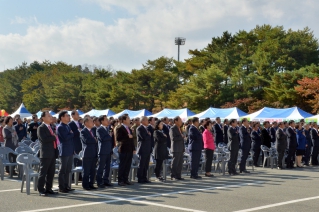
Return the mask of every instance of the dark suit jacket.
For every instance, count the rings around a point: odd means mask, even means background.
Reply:
[[[164,160],[168,157],[167,140],[167,136],[166,138],[164,132],[157,130],[155,130],[154,133],[153,138],[154,136],[154,148],[153,152],[154,154],[154,158],[160,160]]]
[[[96,134],[98,141],[98,155],[102,155],[111,154],[113,151],[114,144],[113,139],[110,135],[109,130],[109,128],[106,129],[105,127],[101,125],[101,126],[97,128],[96,133]]]
[[[228,130],[229,127],[226,125],[223,126],[224,130],[223,133],[224,139],[224,143],[228,144],[226,143],[228,143],[228,138],[227,134]]]
[[[251,139],[250,135],[251,133],[251,129],[249,128],[245,129],[247,128],[243,126],[241,128],[240,126],[239,133],[240,139],[241,149],[246,149],[244,150],[251,149]],[[249,129],[249,133],[248,131]]]
[[[134,151],[135,151],[134,141],[133,138],[129,138],[128,133],[126,129],[122,124],[121,126],[117,127],[116,130],[116,141],[117,139],[119,149],[117,150],[121,153],[131,153]],[[132,135],[133,135],[130,129],[129,129]]]
[[[163,131],[167,137],[166,136],[167,141],[166,144],[167,142],[167,147],[169,147],[170,149],[171,145],[171,142],[169,134],[169,129],[168,125],[164,124],[163,125]],[[155,145],[155,138],[153,133],[154,141],[154,147]]]
[[[171,141],[171,152],[184,152],[185,150],[184,138],[183,138],[181,133],[179,129],[176,125],[175,125],[171,127],[169,133]]]
[[[287,132],[286,130],[287,136],[288,148],[296,148],[297,146],[297,136],[295,131],[290,127],[288,127]]]
[[[32,141],[36,141],[34,140],[38,139],[38,132],[37,134],[38,130],[37,129],[33,129],[34,126],[40,127],[39,126],[37,122],[33,122],[29,124],[28,128],[28,132],[30,132],[30,137]]]
[[[281,151],[286,149],[287,147],[287,136],[286,134],[282,129],[278,128],[278,130],[276,132],[276,148],[277,150],[281,150]]]
[[[229,150],[238,151],[239,149],[239,145],[240,143],[239,138],[239,134],[236,127],[235,130],[233,127],[229,126],[228,130],[227,134],[228,132],[228,143],[227,145]]]
[[[318,133],[316,129],[311,129],[310,134],[312,142],[312,145],[315,147],[319,146],[319,138]]]
[[[147,129],[149,128],[148,126],[146,130],[146,128],[142,125],[141,125],[137,128],[136,132],[137,138],[137,154],[150,154],[152,150],[152,136],[148,133],[150,133]]]
[[[40,158],[55,158],[56,155],[55,154],[54,143],[52,142],[56,142],[56,138],[54,134],[53,136],[47,126],[43,123],[37,128],[37,136],[39,140],[40,148]]]
[[[148,130],[151,134],[151,146],[153,149],[154,145],[154,137],[153,139],[154,128],[150,125],[148,125],[147,128]]]
[[[97,156],[97,143],[96,139],[92,135],[89,130],[86,127],[82,129],[80,133],[80,137],[82,144],[83,153],[83,157],[92,158],[96,158]]]
[[[189,142],[188,149],[191,151],[201,151],[203,148],[203,137],[201,132],[193,125],[192,125],[189,130],[189,135],[188,133],[189,138]]]
[[[222,143],[223,141],[223,133],[222,129],[219,124],[216,123],[213,127],[214,133],[214,140],[216,144]]]
[[[205,130],[204,126],[200,125],[199,128],[199,130],[202,134]]]
[[[265,128],[263,128],[261,132],[262,145],[264,145],[268,147],[269,149],[271,146],[271,144],[272,140],[270,135],[269,134],[268,130]]]
[[[97,131],[97,127],[95,126],[93,126],[91,130],[95,138],[97,138],[96,131]]]
[[[260,147],[262,144],[262,142],[260,134],[256,131],[252,131],[251,136],[252,144],[252,148],[253,150],[260,149]]]
[[[313,146],[311,137],[311,133],[312,129],[308,129],[310,130],[304,130],[305,132],[307,143],[308,146],[306,147],[309,148]]]
[[[57,131],[57,135],[60,143],[59,150],[59,156],[70,156],[74,154],[74,140],[73,142],[74,133],[71,133],[71,129],[70,128],[67,124],[61,123],[58,128]]]
[[[23,137],[27,137],[27,134],[26,129],[23,123],[19,125],[18,124],[14,126],[18,136],[20,142],[23,138]],[[20,127],[22,127],[22,130],[20,130]]]
[[[74,136],[73,141],[74,139],[74,148],[76,153],[78,154],[82,149],[82,145],[80,137],[80,132],[78,128],[78,127],[74,121],[72,121],[68,124],[69,126],[73,132]],[[81,129],[83,129],[83,125],[79,123]]]

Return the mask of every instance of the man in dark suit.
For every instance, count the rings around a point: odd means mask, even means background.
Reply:
[[[230,125],[228,129],[228,145],[227,143],[228,148],[230,151],[230,158],[228,164],[228,171],[230,175],[237,175],[240,173],[236,172],[236,171],[235,167],[237,162],[238,157],[239,145],[240,143],[239,138],[239,134],[237,128],[237,120],[235,119],[231,119],[230,121]]]
[[[14,126],[18,136],[19,140],[20,143],[21,141],[22,140],[27,137],[26,127],[24,125],[21,119],[22,118],[17,118],[17,124]]]
[[[98,141],[98,166],[96,179],[99,188],[105,188],[105,186],[112,186],[114,185],[110,183],[109,178],[110,169],[111,163],[111,156],[113,151],[114,145],[113,139],[112,138],[112,134],[109,130],[108,125],[109,127],[109,121],[106,115],[101,115],[99,118],[99,122],[101,123],[100,127],[97,128],[96,133]]]
[[[63,111],[59,113],[59,119],[61,122],[57,130],[57,135],[60,143],[59,148],[59,155],[61,163],[61,164],[58,176],[59,182],[59,192],[64,193],[75,190],[70,188],[68,184],[69,182],[69,176],[71,172],[72,168],[73,160],[74,148],[73,133],[68,125],[70,121],[70,116],[67,111]]]
[[[306,138],[307,143],[304,157],[304,164],[305,166],[309,166],[310,156],[311,150],[313,145],[312,144],[311,133],[312,129],[310,129],[310,124],[304,124],[304,130]]]
[[[153,117],[149,117],[148,120],[148,124],[147,129],[151,134],[151,148],[155,147],[154,146],[154,137],[153,137],[155,125],[155,118]]]
[[[94,117],[93,119],[93,123],[94,125],[91,130],[92,130],[92,132],[95,138],[97,138],[96,131],[98,127],[100,127],[101,124],[99,120],[99,117]]]
[[[83,161],[82,169],[83,167],[82,176],[82,186],[84,190],[98,189],[94,186],[95,174],[96,174],[97,152],[97,142],[91,130],[93,126],[93,120],[89,117],[85,117],[84,119],[84,123],[85,127],[81,130],[80,134],[80,138],[82,143],[83,152],[82,163]]]
[[[287,136],[285,132],[284,131],[284,127],[285,127],[283,122],[279,122],[279,127],[277,131],[276,132],[276,147],[278,154],[278,162],[277,160],[278,168],[279,170],[283,169],[282,162],[286,148],[287,148]]]
[[[288,146],[287,166],[287,168],[294,168],[295,155],[297,146],[297,138],[296,133],[294,128],[295,126],[295,122],[292,120],[290,120],[288,124],[289,124],[289,126],[287,130],[286,130]]]
[[[173,181],[174,177],[177,180],[183,180],[185,179],[181,177],[183,164],[183,154],[185,150],[184,140],[184,136],[182,133],[180,128],[183,124],[181,118],[178,116],[174,118],[174,124],[170,129],[169,134],[171,141],[171,151],[173,155],[173,159],[171,165],[171,178]]]
[[[223,139],[225,144],[229,143],[228,142],[228,138],[227,134],[229,125],[229,123],[228,119],[226,119],[224,120],[223,133]]]
[[[170,148],[171,146],[171,142],[169,134],[170,125],[168,125],[169,121],[168,117],[164,117],[162,120],[163,124],[163,131],[164,133],[167,137],[167,147]]]
[[[39,125],[38,123],[38,119],[37,115],[32,115],[32,117],[33,121],[29,124],[28,129],[29,134],[30,132],[30,137],[33,142],[35,142],[38,138],[37,129]]]
[[[258,167],[258,161],[261,149],[261,145],[262,143],[260,133],[258,133],[259,125],[258,123],[253,123],[255,124],[252,124],[253,129],[251,135],[252,145],[252,149],[254,152],[253,160],[254,162],[254,166]]]
[[[82,124],[78,122],[79,118],[80,118],[78,112],[75,110],[71,111],[72,121],[68,124],[72,131],[74,135],[74,143],[75,153],[78,154],[82,149],[82,145],[80,137],[80,133],[83,128],[83,126]]]
[[[57,192],[54,192],[52,189],[53,180],[55,172],[56,151],[57,151],[56,137],[53,132],[50,126],[51,120],[52,122],[52,117],[48,111],[44,111],[41,115],[43,122],[37,129],[37,137],[39,138],[40,146],[40,171],[38,181],[38,190],[40,196],[45,196],[48,194],[57,194]],[[44,187],[45,184],[45,189]]]
[[[216,123],[213,127],[214,133],[214,140],[217,146],[218,146],[219,143],[223,143],[223,133],[222,128],[221,121],[220,117],[217,117],[216,119]]]
[[[202,134],[199,130],[198,128],[199,126],[199,118],[195,117],[192,120],[192,125],[190,126],[189,133],[189,143],[188,148],[190,153],[191,161],[190,160],[191,166],[191,173],[190,178],[196,179],[200,179],[201,178],[198,174],[199,165],[203,147],[203,139]]]
[[[242,151],[242,155],[240,165],[240,173],[244,172],[245,173],[250,173],[250,172],[246,170],[246,161],[248,157],[250,149],[251,149],[251,129],[250,129],[248,120],[245,117],[242,121],[242,125],[239,130],[239,134],[241,147],[240,147]],[[255,123],[257,126],[258,128],[258,123]]]
[[[264,128],[261,130],[261,134],[262,144],[263,145],[267,146],[269,149],[271,146],[271,142],[272,142],[270,130],[270,123],[268,121],[264,121],[263,124]],[[276,136],[275,137],[276,139]]]
[[[201,119],[203,120],[200,120],[199,126],[200,124],[199,129],[199,130],[202,134],[205,130],[204,126],[206,123],[205,119]]]
[[[131,166],[132,161],[133,153],[135,154],[135,149],[133,137],[131,130],[129,128],[130,123],[130,119],[128,115],[126,114],[125,114],[119,117],[119,118],[122,123],[121,126],[117,127],[116,130],[116,139],[118,143],[118,148],[120,164],[119,163],[118,178],[118,185],[122,186],[129,185],[133,185],[133,183],[129,182],[128,178]]]
[[[313,145],[312,152],[311,163],[313,166],[317,166],[318,164],[318,158],[319,144],[318,127],[317,123],[314,122],[313,124],[313,128],[311,129],[310,134],[312,142],[312,147]]]
[[[148,129],[150,128],[147,126],[149,121],[148,121],[147,117],[143,116],[141,118],[141,124],[137,129],[137,133],[136,131],[137,137],[137,143],[138,141],[137,148],[137,153],[139,156],[140,161],[137,173],[138,181],[138,183],[150,183],[150,182],[147,177],[147,173],[149,166],[150,159],[150,155],[152,150],[152,138],[151,133]]]

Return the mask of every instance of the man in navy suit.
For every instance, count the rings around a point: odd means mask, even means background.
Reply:
[[[21,141],[22,140],[27,137],[27,133],[26,128],[23,123],[20,117],[18,118],[17,119],[17,124],[14,126],[18,136],[19,140],[20,143]]]
[[[85,128],[82,129],[80,134],[80,138],[82,143],[83,153],[83,157],[82,159],[83,163],[82,168],[83,166],[82,179],[82,186],[84,190],[98,189],[93,185],[94,183],[95,175],[96,171],[97,153],[97,142],[91,130],[93,126],[93,121],[90,117],[86,117],[85,119],[84,117],[84,122]]]
[[[59,192],[63,193],[67,193],[70,191],[75,190],[70,188],[68,184],[69,182],[69,174],[71,173],[73,160],[74,148],[74,143],[73,139],[74,135],[68,124],[70,121],[70,116],[67,111],[63,111],[59,113],[59,120],[61,120],[61,124],[59,126],[57,130],[57,134],[59,142],[60,142],[59,149],[59,155],[61,163],[61,165],[58,176],[59,182]]]
[[[228,171],[230,175],[237,175],[240,173],[236,172],[236,165],[238,158],[238,154],[240,141],[237,128],[237,120],[235,119],[231,119],[230,122],[230,126],[229,126],[227,134],[228,134],[228,145],[227,143],[228,148],[230,151],[230,158],[228,162]]]
[[[80,137],[80,133],[83,128],[83,126],[82,124],[78,122],[79,118],[80,118],[78,112],[75,110],[74,109],[71,113],[72,118],[73,120],[68,124],[72,131],[74,135],[74,143],[75,153],[78,154],[82,149],[82,145]]]
[[[272,123],[272,127],[269,129],[270,131],[271,142],[274,143],[276,142],[276,132],[278,128],[278,125],[276,121]]]
[[[143,116],[141,118],[141,124],[137,129],[136,136],[137,134],[137,153],[139,156],[140,161],[137,174],[138,179],[138,183],[150,183],[150,182],[147,177],[147,173],[149,166],[150,159],[150,155],[152,150],[152,138],[151,133],[148,129],[147,125],[148,121],[147,117]]]
[[[223,142],[223,133],[220,117],[217,117],[216,119],[216,123],[213,127],[214,135],[214,140],[217,146],[218,146],[218,144]]]
[[[114,185],[109,182],[109,176],[111,163],[111,159],[112,151],[114,147],[114,143],[112,138],[112,134],[109,130],[108,125],[109,127],[109,120],[108,120],[106,115],[101,115],[98,120],[101,125],[97,128],[96,133],[98,141],[98,166],[96,179],[99,188],[105,188],[105,186],[112,186]]]
[[[171,142],[170,138],[169,133],[170,126],[168,125],[169,121],[168,117],[164,117],[162,120],[163,124],[163,131],[164,133],[167,137],[167,147],[170,148],[171,146]]]
[[[287,168],[294,168],[294,166],[293,164],[295,160],[295,156],[297,145],[297,136],[294,128],[295,126],[295,122],[292,120],[290,120],[288,124],[289,124],[289,126],[286,131],[287,135],[288,150],[287,163]]]
[[[227,144],[228,142],[228,138],[227,134],[229,125],[229,121],[230,120],[226,119],[224,121],[223,131],[223,135],[224,143]]]
[[[196,179],[200,179],[201,178],[198,174],[199,165],[203,147],[203,140],[202,135],[198,128],[199,126],[199,119],[198,117],[194,117],[192,120],[192,126],[190,126],[189,133],[189,143],[188,147],[190,154],[191,159],[190,164],[191,162],[191,173],[190,178]]]
[[[248,120],[245,117],[242,121],[242,125],[239,130],[240,143],[241,145],[242,155],[240,165],[240,173],[244,172],[245,173],[250,173],[250,172],[246,170],[246,161],[248,157],[250,149],[251,149],[251,129],[250,129]]]
[[[316,122],[313,123],[313,127],[314,128],[310,129],[310,134],[312,142],[312,147],[313,145],[312,152],[311,156],[312,155],[311,163],[314,167],[315,166],[319,165],[318,160],[319,145],[319,141],[318,126]]]

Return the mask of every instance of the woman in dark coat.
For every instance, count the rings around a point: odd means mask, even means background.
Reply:
[[[160,175],[162,168],[163,161],[167,158],[168,154],[167,145],[167,138],[166,134],[162,131],[163,127],[163,123],[159,120],[155,122],[155,130],[153,135],[154,137],[154,151],[153,149],[154,158],[156,161],[155,173],[156,177],[159,181],[163,181],[165,179],[164,178],[160,176]]]

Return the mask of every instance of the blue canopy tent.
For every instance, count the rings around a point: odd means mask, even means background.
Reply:
[[[92,109],[92,110],[88,112],[81,115],[81,117],[87,116],[86,115],[99,117],[101,115],[111,116],[115,115],[115,111],[114,113],[113,111],[109,109],[101,110]]]
[[[304,111],[297,107],[286,108],[282,109],[264,107],[264,108],[254,113],[241,117],[242,118],[246,118],[251,121],[261,121],[259,122],[267,121],[271,122],[278,121],[276,122],[292,120],[299,121],[300,119],[304,119],[313,116],[313,115]]]
[[[210,118],[213,119],[219,117],[222,119],[239,119],[239,117],[249,115],[236,107],[230,108],[213,108],[211,107],[201,113],[194,115],[200,119]]]
[[[22,103],[18,109],[13,113],[9,116],[14,117],[16,115],[20,115],[20,117],[21,119],[26,118],[32,116],[32,115],[25,107],[23,103]]]
[[[184,121],[186,121],[188,117],[194,116],[196,114],[187,108],[181,109],[168,109],[166,108],[164,109],[158,113],[154,114],[153,117],[162,118],[164,117],[173,118],[177,116],[178,116]]]
[[[117,118],[122,115],[124,114],[128,114],[131,119],[134,118],[144,116],[151,116],[152,114],[151,112],[145,109],[135,111],[126,109],[122,111],[121,112],[114,115],[113,114],[113,118]]]

